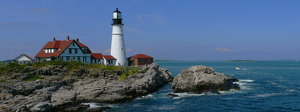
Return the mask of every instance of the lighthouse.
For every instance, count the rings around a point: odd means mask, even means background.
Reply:
[[[117,10],[113,12],[112,24],[112,33],[111,50],[111,54],[115,59],[116,57],[116,66],[120,66],[127,65],[125,45],[124,40],[123,27],[124,25],[122,21],[123,17],[122,19],[121,13],[118,9],[118,8],[115,9]]]

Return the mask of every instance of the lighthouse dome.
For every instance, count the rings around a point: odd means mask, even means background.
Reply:
[[[114,10],[114,14],[116,11],[117,13],[121,13],[118,9],[117,7],[115,12]]]

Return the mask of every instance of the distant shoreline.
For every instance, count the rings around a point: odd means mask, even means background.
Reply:
[[[226,60],[223,62],[263,62],[260,60]]]

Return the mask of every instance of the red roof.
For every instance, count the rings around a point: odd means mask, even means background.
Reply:
[[[32,60],[35,60],[33,59],[27,55],[26,54],[22,54]]]
[[[80,47],[86,47],[87,48],[87,52],[84,53],[92,53],[90,49],[85,45],[80,42],[76,42],[78,43]]]
[[[147,55],[143,54],[142,54],[138,54],[131,57],[132,58],[154,58]]]
[[[103,59],[103,57],[102,53],[92,53],[91,56],[96,59]]]
[[[55,41],[49,41],[38,53],[35,57],[35,58],[38,57],[44,58],[49,57],[53,57],[51,56],[58,57],[59,57],[60,54],[74,41],[76,40],[57,40]],[[79,42],[77,42],[80,47],[87,47],[88,51],[84,53],[92,53],[90,49],[85,45]],[[54,49],[52,48],[57,49],[54,53],[45,53],[44,49]]]
[[[103,55],[103,57],[107,60],[116,60],[113,56],[109,55]]]

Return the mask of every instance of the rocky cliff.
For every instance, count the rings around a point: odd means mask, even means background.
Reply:
[[[158,65],[153,65],[142,70],[138,73],[127,76],[126,80],[120,81],[119,76],[126,71],[122,70],[99,70],[92,68],[88,69],[84,68],[78,69],[74,71],[70,71],[64,67],[54,65],[56,66],[49,66],[40,68],[30,67],[23,68],[25,72],[17,73],[14,72],[8,76],[7,73],[1,75],[4,80],[0,81],[0,111],[51,111],[78,111],[87,108],[88,106],[79,104],[86,102],[113,103],[120,103],[131,100],[134,98],[142,96],[154,92],[167,83],[171,83],[173,79],[172,74],[169,73],[167,69],[160,69]],[[37,76],[41,78],[31,81],[26,79]]]
[[[174,79],[172,83],[172,87],[174,91],[174,93],[186,92],[193,93],[203,93],[210,92],[220,94],[219,91],[229,91],[230,89],[234,89],[238,90],[240,89],[239,85],[232,83],[238,81],[238,80],[233,77],[230,77],[226,76],[222,73],[217,73],[213,68],[204,66],[192,66],[192,67],[185,70],[185,69],[181,71],[181,73],[177,75]]]

